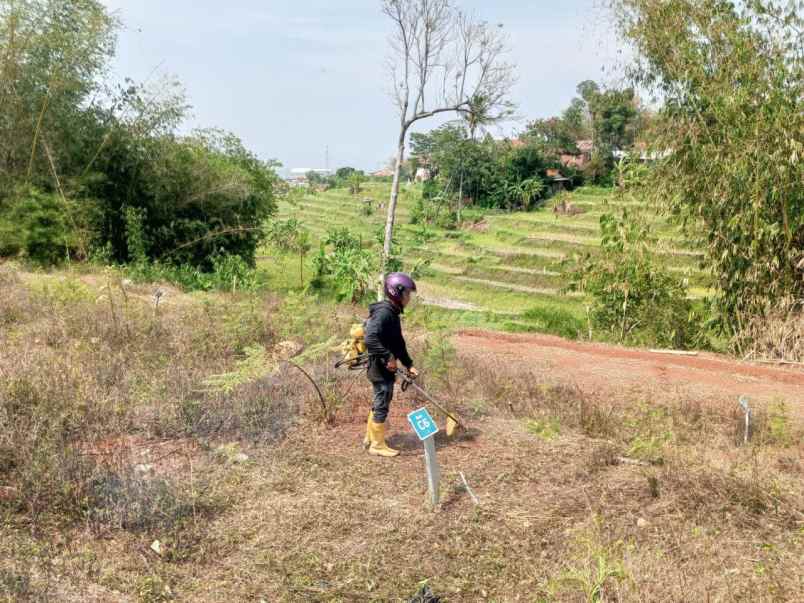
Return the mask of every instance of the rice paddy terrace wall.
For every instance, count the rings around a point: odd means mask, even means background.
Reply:
[[[491,325],[512,330],[552,331],[571,336],[573,331],[586,331],[586,303],[583,296],[561,291],[567,282],[564,273],[584,252],[595,250],[600,245],[599,222],[601,214],[622,208],[647,209],[640,201],[619,199],[613,190],[585,187],[549,201],[545,207],[528,212],[489,212],[480,224],[455,231],[410,225],[410,211],[421,190],[415,186],[403,189],[397,216],[397,236],[407,264],[426,259],[430,262],[420,279],[420,297],[425,304],[449,313],[465,324]],[[359,234],[368,242],[373,242],[384,223],[385,212],[381,205],[388,197],[387,184],[370,184],[358,195],[352,195],[345,189],[337,189],[306,196],[297,204],[281,202],[280,217],[299,219],[318,241],[332,228],[346,227]],[[699,267],[701,254],[688,243],[678,229],[657,216],[652,218],[658,242],[654,250],[670,269],[689,281],[691,297],[702,297],[707,292],[707,276]],[[575,213],[553,211],[555,206],[568,200]],[[370,214],[365,210],[368,197],[374,200]]]

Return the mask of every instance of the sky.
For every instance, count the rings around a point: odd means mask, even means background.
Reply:
[[[193,110],[184,128],[219,127],[237,134],[261,159],[278,159],[286,169],[324,167],[328,157],[330,168],[351,166],[370,171],[385,166],[394,152],[399,120],[388,93],[387,40],[392,26],[380,10],[380,0],[139,0],[103,0],[123,24],[111,75],[117,80],[128,76],[136,81],[159,82],[163,76],[175,76],[183,84]],[[502,26],[509,36],[510,60],[517,65],[518,81],[510,97],[518,106],[518,120],[504,124],[494,135],[515,136],[528,120],[559,114],[575,94],[576,85],[587,78],[610,83],[617,80],[623,57],[601,0],[526,1],[522,0],[456,0],[461,7],[473,11],[482,19]],[[429,120],[417,128],[420,132],[439,125]]]

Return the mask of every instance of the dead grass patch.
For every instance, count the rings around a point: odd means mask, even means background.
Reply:
[[[794,600],[802,590],[800,564],[804,541],[804,479],[800,436],[781,409],[758,410],[749,446],[737,445],[738,414],[732,403],[667,396],[658,404],[649,392],[625,392],[615,400],[552,380],[547,366],[523,373],[501,359],[483,362],[429,353],[423,341],[415,357],[440,362],[426,386],[456,406],[472,430],[458,439],[436,441],[442,469],[442,504],[434,512],[427,507],[421,444],[409,433],[404,414],[423,403],[409,393],[396,397],[389,427],[390,440],[403,454],[390,461],[365,455],[361,443],[370,394],[363,375],[333,372],[324,359],[307,367],[326,395],[333,425],[323,425],[314,388],[297,371],[279,372],[224,392],[201,391],[205,378],[232,370],[248,345],[270,345],[296,328],[332,330],[340,317],[321,318],[322,327],[305,307],[234,296],[208,296],[155,311],[146,296],[113,284],[111,297],[103,297],[104,280],[37,290],[16,282],[8,290],[27,307],[0,336],[0,486],[14,488],[19,497],[1,503],[0,597],[35,600],[350,601],[406,601],[425,584],[445,601],[497,601]],[[464,474],[481,503],[475,505],[458,474]],[[291,320],[281,321],[287,308],[297,308]]]

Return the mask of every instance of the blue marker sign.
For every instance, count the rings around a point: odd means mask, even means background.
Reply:
[[[408,419],[419,439],[423,441],[434,435],[438,432],[438,427],[426,408],[421,408],[408,414]]]

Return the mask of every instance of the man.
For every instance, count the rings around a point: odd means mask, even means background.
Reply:
[[[366,436],[364,443],[370,454],[386,457],[398,456],[398,451],[388,446],[385,441],[385,424],[393,394],[397,368],[400,362],[414,378],[418,373],[408,353],[405,341],[402,335],[400,316],[416,291],[416,284],[409,275],[401,273],[392,273],[387,276],[384,284],[385,300],[371,305],[369,309],[369,317],[365,325],[365,341],[369,358],[367,377],[372,382],[374,395],[372,409],[369,413]]]

